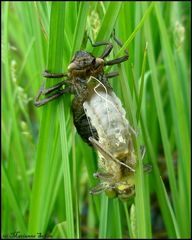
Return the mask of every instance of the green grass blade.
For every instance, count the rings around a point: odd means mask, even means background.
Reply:
[[[29,198],[30,195],[29,180],[26,174],[26,168],[25,155],[22,146],[20,129],[19,126],[16,113],[14,109],[14,104],[15,104],[13,96],[12,98],[13,90],[13,83],[11,77],[11,73],[10,64],[9,60],[10,56],[8,41],[8,25],[9,7],[9,3],[7,2],[4,7],[4,13],[3,18],[4,22],[4,32],[3,36],[4,48],[4,76],[6,80],[5,84],[6,88],[6,94],[4,100],[6,99],[7,103],[7,108],[10,109],[10,113],[8,115],[5,111],[5,121],[6,123],[10,121],[11,118],[13,129],[14,129],[13,142],[12,144],[16,144],[14,145],[17,146],[17,151],[14,156],[13,156],[18,163],[22,177],[25,190],[24,189],[25,195],[26,193]]]
[[[150,157],[153,168],[152,169],[153,178],[155,182],[156,190],[156,192],[160,206],[162,214],[166,228],[168,232],[169,237],[173,238],[177,236],[178,237],[180,237],[176,235],[176,230],[174,225],[174,221],[172,215],[170,211],[170,201],[167,197],[166,199],[165,191],[166,190],[162,188],[162,184],[159,171],[156,160],[156,155],[155,155],[152,143],[150,139],[149,132],[147,131],[146,122],[145,123],[141,117],[141,124],[143,135],[147,148],[147,149],[149,152]]]
[[[96,39],[95,42],[103,41],[107,41],[109,38],[112,32],[118,16],[122,5],[122,2],[110,2],[107,8],[106,14],[105,15],[102,21],[100,29]],[[93,54],[97,54],[98,56],[101,52],[101,49],[96,48],[92,50]]]
[[[181,228],[183,237],[186,237],[190,235],[190,227],[188,223],[190,222],[190,218],[189,214],[190,210],[190,162],[190,145],[189,132],[188,117],[186,113],[186,108],[184,104],[184,97],[181,90],[182,88],[181,81],[179,81],[176,67],[175,65],[174,56],[172,52],[171,45],[170,41],[169,41],[165,23],[164,22],[159,5],[158,3],[155,9],[158,22],[161,33],[162,50],[165,64],[166,68],[167,74],[170,80],[168,82],[170,98],[171,102],[172,116],[174,123],[175,127],[175,131],[176,141],[179,153],[179,159],[181,162],[179,171],[182,171],[183,181],[182,180],[183,185],[182,188],[185,188],[185,194],[186,198],[185,204],[181,206],[179,202],[179,197],[178,200],[178,212],[181,208],[183,212],[179,214],[178,219],[179,220],[184,212],[186,217],[186,224],[183,224],[183,219],[179,225]],[[183,80],[184,82],[188,81],[188,78]]]
[[[107,234],[107,238],[111,238],[115,239],[117,238],[121,239],[122,237],[122,227],[121,214],[119,206],[120,202],[118,199],[109,199],[108,212],[108,224],[107,228],[108,230]]]
[[[164,190],[164,194],[167,204],[168,209],[169,207],[169,211],[171,215],[171,216],[174,226],[174,227],[176,234],[177,238],[181,238],[179,229],[177,220],[176,219],[175,215],[174,213],[170,202],[168,196],[164,185],[162,180],[161,178],[162,188]]]
[[[73,210],[72,191],[71,177],[70,168],[68,155],[67,153],[69,152],[68,147],[67,140],[66,127],[64,111],[65,110],[64,105],[62,100],[61,100],[59,105],[59,109],[60,125],[60,132],[62,151],[63,170],[64,180],[65,195],[66,213],[66,220],[68,228],[67,229],[67,234],[70,238],[74,238],[75,237],[74,228],[74,217]]]
[[[101,208],[100,219],[99,234],[99,238],[106,238],[107,236],[107,232],[108,216],[108,197],[106,197],[103,193],[101,201]]]
[[[139,163],[136,174],[135,178],[136,184],[136,213],[137,231],[136,233],[138,238],[142,237],[151,236],[150,221],[150,214],[146,212],[149,211],[149,207],[145,207],[150,204],[149,203],[149,196],[148,198],[149,193],[145,188],[143,170],[139,148],[141,144],[141,139],[137,138],[135,140],[136,153],[137,159]],[[136,119],[135,114],[136,116],[135,110],[138,107],[132,98],[130,89],[128,85],[127,78],[127,70],[124,65],[123,65],[119,67],[120,69],[120,77],[123,82],[122,85],[122,89],[123,97],[124,99],[127,112],[128,118],[132,127],[136,129]],[[131,81],[134,83],[135,80],[132,79]]]
[[[7,198],[9,202],[9,203],[13,209],[13,211],[18,222],[18,226],[19,228],[18,230],[24,233],[26,233],[27,229],[24,219],[24,217],[22,215],[21,207],[19,205],[17,196],[16,196],[12,187],[9,181],[9,179],[6,172],[4,168],[4,166],[2,166],[2,174],[4,185],[5,190],[3,191],[6,191]]]
[[[143,63],[142,66],[141,78],[141,82],[139,91],[138,104],[137,112],[136,116],[138,122],[139,120],[141,107],[143,94],[144,88],[144,78],[146,63],[146,62],[147,46],[147,44],[144,51]]]
[[[103,21],[102,21],[100,30],[97,36],[97,37],[96,41],[108,39],[112,31],[118,16],[122,5],[122,2],[118,2],[114,3],[115,2],[110,2],[107,8],[107,10],[104,17]]]
[[[66,222],[62,222],[62,223],[57,224],[54,228],[51,234],[50,235],[54,238],[58,239],[62,238],[66,238],[66,239],[68,238],[67,233],[67,224]]]
[[[131,238],[133,238],[133,234],[131,226],[131,222],[129,213],[128,208],[128,206],[126,202],[124,203],[123,204],[125,212],[126,220],[127,221],[128,233],[130,235],[127,235]]]
[[[136,234],[138,238],[147,238],[145,237],[152,238],[151,227],[150,209],[149,192],[148,185],[147,176],[144,176],[144,173],[142,165],[143,165],[142,161],[140,159],[140,154],[138,154],[139,159],[138,164],[139,162],[139,166],[136,175],[136,196],[135,200],[136,212],[136,222],[137,232]],[[144,81],[144,76],[146,61],[146,50],[145,48],[144,54],[142,67],[141,78],[141,82],[139,91],[139,95],[138,97],[137,91],[138,87],[136,82],[135,79],[132,80],[134,88],[137,107],[136,117],[137,123],[138,121],[140,116],[140,112],[142,100]],[[140,144],[138,140],[139,145],[141,145],[141,142]],[[134,78],[133,74],[132,77]]]
[[[147,18],[151,12],[155,4],[156,3],[152,2],[145,12],[141,20],[136,27],[130,36],[119,51],[118,52],[116,55],[116,57],[122,55],[124,50],[127,48],[134,38],[136,34],[144,24]]]
[[[149,23],[149,21],[146,21],[145,30],[146,39],[148,40],[149,44],[149,63],[151,68],[152,76],[153,79],[152,84],[154,95],[157,112],[160,127],[163,144],[164,149],[165,153],[169,177],[172,193],[174,197],[173,198],[174,207],[176,210],[178,206],[177,197],[177,187],[175,175],[172,162],[173,162],[170,146],[168,137],[168,133],[166,123],[165,116],[163,110],[162,99],[159,88],[158,76],[154,54],[152,37],[151,33],[151,29]]]
[[[86,23],[88,11],[88,7],[89,7],[87,2],[80,2],[80,4],[78,14],[77,20],[75,28],[75,31],[73,37],[73,44],[72,53],[73,53],[81,48],[82,41],[83,41],[85,25]]]
[[[46,228],[47,221],[43,220],[45,216],[49,215],[47,211],[42,213],[43,206],[46,206],[52,196],[51,193],[53,189],[49,188],[49,192],[47,195],[46,187],[49,181],[49,176],[52,171],[58,172],[59,163],[57,165],[58,158],[54,159],[52,152],[55,151],[53,147],[54,146],[53,141],[55,138],[58,127],[58,125],[54,126],[55,119],[54,112],[56,113],[56,102],[53,102],[46,106],[42,109],[43,113],[41,123],[40,133],[38,146],[37,157],[37,162],[35,174],[34,178],[33,191],[31,200],[31,204],[29,220],[29,232],[34,232],[39,231],[44,232]],[[63,21],[64,17],[64,3],[53,3],[52,5],[50,23],[49,43],[48,60],[48,69],[53,72],[61,72],[63,63],[63,53],[64,51],[59,42],[63,42],[64,34],[64,25]],[[52,81],[50,79],[49,84],[50,85]],[[48,136],[52,136],[51,138]],[[55,181],[55,179],[52,180]]]

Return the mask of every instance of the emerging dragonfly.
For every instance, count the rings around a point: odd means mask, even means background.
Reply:
[[[107,79],[117,76],[118,72],[113,72],[106,74],[103,67],[121,63],[128,60],[128,53],[125,49],[125,55],[116,59],[107,61],[106,58],[113,49],[113,45],[109,42],[98,42],[94,44],[89,39],[93,47],[106,45],[106,48],[100,57],[94,57],[91,53],[84,51],[77,51],[68,67],[68,72],[59,74],[44,71],[44,77],[49,78],[66,78],[66,79],[52,87],[46,89],[43,85],[39,91],[35,100],[35,106],[39,107],[67,93],[73,94],[74,98],[72,104],[72,108],[74,123],[77,131],[84,141],[97,150],[99,154],[99,159],[98,163],[99,171],[93,175],[101,182],[90,191],[91,194],[97,194],[104,191],[110,196],[117,196],[120,198],[126,199],[135,194],[135,187],[134,176],[136,164],[136,157],[132,139],[135,132],[129,123],[125,116],[125,111],[119,99],[115,94]],[[117,44],[122,48],[122,44],[115,36],[115,32],[113,32],[112,37]],[[43,100],[39,100],[41,95],[47,96]]]

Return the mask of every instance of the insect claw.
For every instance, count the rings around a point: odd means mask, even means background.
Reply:
[[[94,187],[90,190],[89,189],[89,193],[93,195],[102,193],[104,191],[108,188],[109,188],[108,184],[105,183],[105,182],[101,182],[103,183],[100,183]]]
[[[152,166],[149,164],[145,164],[143,167],[145,173],[150,173],[152,170]]]
[[[138,130],[140,129],[135,130],[130,124],[129,127],[129,128],[131,131],[135,136],[136,137],[138,137],[140,131]]]
[[[97,172],[95,173],[93,173],[93,177],[98,178],[99,178],[99,173]]]
[[[91,190],[89,190],[89,194],[93,195],[93,191]]]

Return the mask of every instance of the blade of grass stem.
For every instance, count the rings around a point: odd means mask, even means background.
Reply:
[[[133,238],[133,234],[132,231],[130,218],[128,208],[127,203],[123,203],[125,213],[128,229],[128,235],[129,233],[128,237],[130,238]]]
[[[80,6],[79,8],[77,20],[73,37],[73,43],[72,54],[76,51],[80,49],[82,42],[84,34],[84,31],[86,23],[88,11],[88,3],[86,2],[80,2]]]
[[[55,173],[59,171],[57,167],[60,165],[56,162],[60,160],[55,158],[54,157],[52,153],[54,150],[54,146],[53,142],[55,134],[56,134],[58,125],[55,126],[56,116],[56,107],[56,100],[48,105],[42,108],[42,116],[39,139],[37,153],[37,160],[35,174],[34,178],[33,191],[31,199],[30,213],[29,220],[29,232],[33,233],[38,231],[45,232],[46,222],[42,220],[47,216],[48,212],[42,211],[44,205],[46,206],[47,202],[50,201],[51,194],[46,192],[46,187],[49,181],[50,172],[54,171],[54,175],[58,177]],[[64,14],[65,12],[64,3],[52,3],[51,12],[50,25],[49,40],[48,63],[48,67],[49,71],[54,72],[61,72],[63,63],[63,52],[64,52],[62,43],[64,39]],[[50,79],[47,83],[49,87],[54,81]],[[49,189],[50,192],[53,189]],[[53,165],[55,167],[52,169]],[[50,156],[53,156],[51,159]]]
[[[170,205],[169,201],[170,201],[165,195],[164,189],[162,188],[162,184],[160,176],[159,168],[158,168],[156,160],[156,156],[153,149],[153,145],[150,139],[149,132],[148,133],[146,122],[142,119],[142,115],[140,119],[140,120],[143,136],[144,137],[148,152],[149,152],[151,162],[153,167],[152,170],[153,180],[154,178],[156,188],[156,192],[159,202],[162,214],[167,231],[170,238],[178,237],[180,236],[176,235],[176,229],[175,231],[174,221],[172,217],[172,215],[170,211]]]
[[[99,32],[95,41],[97,42],[102,41],[107,41],[109,38],[112,32],[116,21],[120,11],[121,7],[123,3],[121,2],[110,2],[101,24],[101,26]],[[99,54],[101,53],[101,49],[95,48],[94,47],[93,52],[92,50],[93,54]]]
[[[159,4],[157,4],[155,8],[158,23],[161,34],[162,49],[164,62],[166,67],[167,76],[169,80],[168,82],[169,92],[171,104],[172,116],[175,128],[174,127],[175,132],[176,140],[179,156],[179,161],[181,161],[181,164],[179,164],[179,171],[182,171],[181,175],[182,177],[183,188],[185,188],[185,203],[182,207],[177,206],[176,211],[178,215],[177,220],[181,221],[179,225],[181,229],[183,238],[190,235],[190,225],[189,227],[190,218],[189,214],[190,210],[190,199],[189,195],[190,191],[190,150],[189,129],[188,122],[184,102],[184,98],[182,95],[182,90],[181,81],[179,81],[173,53],[172,52],[170,42],[168,38],[168,34],[166,28],[161,12]],[[186,221],[185,225],[183,223],[182,216],[184,211],[185,211]],[[177,197],[178,206],[180,203],[178,196]],[[189,79],[183,79],[183,81],[187,81]],[[182,212],[178,213],[182,208]],[[177,196],[175,194],[174,198]]]
[[[142,66],[141,78],[141,82],[139,92],[139,96],[137,108],[136,119],[137,117],[137,122],[139,121],[140,115],[141,106],[143,93],[144,83],[144,78],[146,63],[147,46],[147,43],[144,51],[143,63]]]
[[[4,166],[2,166],[2,174],[4,185],[5,190],[6,192],[7,198],[9,201],[10,206],[13,208],[13,212],[15,213],[15,216],[18,222],[19,229],[22,233],[26,233],[27,231],[27,230],[24,218],[22,215],[22,212],[18,202],[18,198],[17,198],[11,185],[5,169],[4,170]]]
[[[106,238],[107,236],[107,231],[108,215],[108,197],[104,194],[102,194],[101,201],[101,207],[100,218],[99,233],[99,238]]]
[[[173,202],[175,211],[176,210],[178,206],[177,197],[177,187],[175,175],[173,165],[172,163],[173,161],[169,142],[167,129],[164,112],[163,113],[162,99],[159,88],[158,76],[155,59],[153,47],[153,44],[151,31],[149,21],[146,21],[145,28],[145,34],[147,41],[148,39],[149,47],[149,64],[151,69],[152,79],[152,84],[154,95],[157,112],[160,128],[163,144],[166,160],[167,165],[170,184],[171,190],[173,197]]]
[[[127,48],[134,38],[136,34],[141,28],[144,24],[147,18],[151,12],[155,4],[156,3],[152,2],[145,12],[141,20],[138,25],[137,25],[135,29],[127,40],[123,45],[116,55],[117,58],[119,56],[124,53],[122,52]]]
[[[14,104],[12,95],[13,89],[13,85],[12,87],[10,72],[11,72],[10,67],[9,58],[10,56],[8,46],[9,41],[8,40],[8,29],[9,3],[7,2],[5,3],[4,12],[4,33],[3,37],[4,47],[4,69],[5,69],[4,73],[4,77],[6,80],[6,87],[7,89],[5,97],[7,101],[7,107],[8,109],[9,107],[10,111],[9,117],[7,114],[4,116],[9,118],[5,121],[8,122],[8,119],[12,119],[12,129],[14,129],[13,141],[15,145],[16,147],[17,145],[17,151],[15,154],[16,161],[18,162],[18,166],[21,172],[21,173],[23,180],[23,184],[25,189],[24,191],[27,195],[29,197],[31,191],[29,187],[29,182],[28,178],[26,174],[26,169],[25,156],[22,147],[20,130],[18,125],[16,113],[14,109]]]
[[[60,132],[62,151],[63,171],[64,178],[65,198],[66,210],[66,214],[67,226],[68,226],[67,230],[67,234],[69,237],[70,238],[75,238],[74,220],[73,208],[72,193],[71,175],[70,171],[69,158],[67,153],[69,152],[68,148],[66,130],[65,118],[64,109],[65,107],[62,100],[61,100],[59,105],[59,109],[60,127]]]

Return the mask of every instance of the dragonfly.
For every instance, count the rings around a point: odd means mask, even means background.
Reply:
[[[118,197],[122,199],[127,199],[135,195],[135,172],[137,160],[133,142],[133,135],[137,134],[130,124],[126,117],[126,112],[119,98],[117,97],[110,84],[109,79],[118,76],[118,72],[114,72],[106,73],[105,67],[120,64],[128,60],[129,56],[128,51],[124,49],[124,55],[120,57],[110,60],[105,59],[111,54],[114,45],[108,41],[104,41],[93,43],[89,37],[92,47],[106,46],[103,52],[99,57],[95,57],[92,53],[83,50],[77,51],[68,66],[67,73],[52,73],[46,70],[43,75],[46,78],[63,78],[64,80],[51,87],[47,88],[43,84],[36,97],[34,103],[36,107],[42,106],[60,97],[65,94],[70,94],[74,95],[71,107],[72,111],[74,124],[78,133],[87,144],[97,150],[99,156],[98,165],[98,171],[94,173],[94,177],[100,180],[99,184],[93,187],[90,191],[92,195],[104,192],[111,197]],[[110,34],[118,46],[123,47],[122,43],[115,35],[115,30]],[[150,171],[150,165],[144,165],[144,172]],[[144,156],[144,148],[141,155]],[[40,99],[43,94],[44,98]]]

